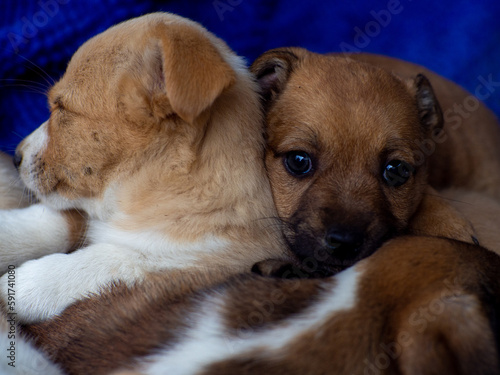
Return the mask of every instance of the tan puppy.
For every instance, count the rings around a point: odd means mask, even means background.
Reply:
[[[299,48],[284,48],[265,53],[254,62],[252,69],[263,87],[267,111],[268,139],[266,163],[278,212],[285,225],[285,235],[292,250],[311,268],[327,273],[348,266],[369,255],[386,239],[408,231],[436,235],[434,221],[438,220],[452,223],[447,230],[441,226],[439,235],[470,242],[475,241],[467,223],[447,219],[460,214],[428,188],[428,157],[421,152],[420,145],[442,135],[444,123],[441,109],[428,80],[422,74],[405,81],[373,65],[359,62],[341,55],[337,56],[315,54]],[[451,183],[458,185],[458,180],[453,180],[453,171],[446,171],[445,166],[454,164],[455,153],[447,155],[440,153],[440,165],[433,164],[431,169],[450,173]],[[477,160],[487,160],[492,167],[500,162],[500,156],[478,154]],[[449,148],[460,149],[460,144],[450,139]]]
[[[65,74],[49,92],[50,119],[18,146],[16,160],[22,179],[41,201],[40,212],[56,218],[65,209],[77,209],[89,215],[88,246],[70,254],[52,254],[24,264],[16,270],[16,282],[11,287],[6,276],[0,279],[0,289],[4,303],[15,292],[15,314],[23,322],[39,321],[58,314],[74,301],[111,283],[120,281],[130,286],[145,279],[152,273],[170,274],[173,289],[180,288],[173,270],[185,270],[193,274],[208,273],[202,284],[223,280],[228,274],[249,271],[256,261],[285,254],[281,236],[270,222],[276,215],[263,161],[264,146],[261,110],[256,83],[240,59],[221,41],[194,22],[167,13],[156,13],[122,23],[89,40],[74,54]],[[18,220],[17,226],[21,227],[30,221],[45,229],[47,238],[70,236],[52,233],[47,215],[28,216]],[[23,234],[14,248],[20,252],[33,238]],[[13,234],[0,230],[0,243]],[[68,249],[53,247],[52,252],[64,252]]]
[[[350,375],[355,374],[500,374],[498,351],[500,308],[499,256],[483,248],[455,241],[426,237],[401,237],[387,242],[373,255],[333,277],[321,279],[301,280],[272,279],[246,275],[237,277],[218,287],[190,297],[180,298],[173,304],[165,278],[152,279],[131,289],[119,285],[99,298],[87,299],[69,307],[59,318],[30,327],[31,332],[38,337],[38,343],[69,374],[107,374],[119,368],[133,370],[147,375],[224,374]]]

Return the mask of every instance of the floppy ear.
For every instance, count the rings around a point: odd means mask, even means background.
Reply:
[[[293,49],[283,48],[268,51],[258,57],[253,63],[250,68],[251,72],[255,75],[261,88],[261,92],[266,108],[270,104],[285,87],[291,73],[298,62],[299,58]]]
[[[428,79],[423,74],[418,74],[413,82],[416,98],[418,111],[421,123],[428,132],[437,131],[437,129],[442,129],[444,122],[441,108]]]
[[[120,84],[121,99],[125,104],[124,109],[126,116],[134,121],[141,121],[146,116],[152,116],[160,121],[170,115],[175,114],[185,121],[191,123],[205,110],[209,108],[222,92],[236,81],[235,72],[223,58],[211,40],[200,31],[190,25],[176,24],[157,24],[149,35],[149,43],[133,61],[132,70],[123,75]]]
[[[191,122],[213,103],[221,93],[235,82],[235,72],[223,58],[220,53],[210,40],[198,30],[189,25],[171,24],[162,24],[157,27],[160,34],[160,40],[163,75],[166,93],[171,106],[174,112],[187,122]]]

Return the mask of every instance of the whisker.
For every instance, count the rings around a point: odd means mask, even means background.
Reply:
[[[48,95],[47,94],[46,90],[41,90],[41,88],[39,88],[27,85],[19,84],[1,84],[0,87],[10,87],[23,88],[23,90],[19,90],[19,91],[24,92],[40,94],[44,96]]]
[[[14,131],[12,131],[12,135],[13,134],[21,139],[24,139],[24,136]],[[16,150],[15,148],[9,151],[15,152]]]
[[[35,73],[39,74],[40,72],[44,75],[40,75],[46,82],[47,83],[49,87],[54,85],[55,84],[55,80],[43,69],[35,63],[29,59],[23,56],[18,54],[17,56],[18,56],[23,59],[30,64],[35,67],[40,71],[38,72],[29,66],[29,65],[26,67]]]
[[[41,88],[45,89],[49,89],[50,87],[43,83],[38,81],[23,79],[10,78],[6,78],[4,79],[0,79],[0,83],[4,82],[9,83],[11,83],[13,85],[17,83],[28,84],[30,84],[34,86],[38,86]]]
[[[473,203],[460,200],[450,198],[439,195],[438,194],[424,193],[424,195],[432,196],[435,197],[448,201],[460,203],[464,204],[473,205]]]

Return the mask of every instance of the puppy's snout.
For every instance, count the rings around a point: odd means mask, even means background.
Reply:
[[[18,151],[16,151],[16,152],[13,159],[13,164],[18,171],[22,163],[23,159],[22,153],[21,153]]]
[[[363,242],[364,235],[364,231],[360,231],[353,229],[349,229],[338,227],[334,227],[329,229],[325,236],[325,243],[335,257],[342,259],[350,259],[356,257]]]

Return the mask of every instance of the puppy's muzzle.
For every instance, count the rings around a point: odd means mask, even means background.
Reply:
[[[364,227],[363,229],[357,228],[343,228],[339,226],[335,226],[328,229],[324,239],[326,246],[329,250],[332,256],[342,261],[355,259],[359,255],[360,249],[363,243],[365,232]]]

